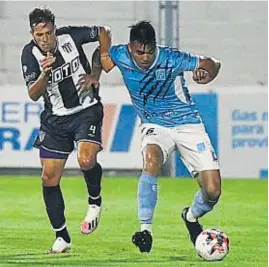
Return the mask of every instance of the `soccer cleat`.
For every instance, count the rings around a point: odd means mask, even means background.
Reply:
[[[57,237],[51,248],[46,252],[49,254],[64,253],[70,250],[71,248],[71,243],[67,243],[62,237]]]
[[[197,219],[196,222],[191,222],[187,220],[186,216],[188,211],[190,207],[185,207],[182,212],[181,215],[181,216],[184,221],[190,235],[191,242],[195,245],[195,242],[198,236],[203,230],[202,226]]]
[[[85,234],[89,234],[93,232],[97,227],[99,225],[101,213],[101,206],[93,205],[89,205],[89,206],[85,219],[82,221],[81,226],[81,233]]]
[[[141,232],[136,232],[132,237],[132,241],[134,245],[138,247],[141,253],[145,252],[149,253],[152,247],[152,244],[153,240],[152,236],[148,230],[145,230]]]

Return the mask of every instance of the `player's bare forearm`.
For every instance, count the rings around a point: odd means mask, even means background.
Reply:
[[[215,79],[215,78],[218,74],[221,66],[221,63],[217,60],[213,58],[209,58],[201,57],[199,61],[199,66],[197,70],[199,73],[199,70],[208,72],[206,73],[208,74],[202,77],[202,78],[197,80],[196,82],[200,84],[206,84],[210,82]]]
[[[97,47],[93,54],[92,59],[92,71],[91,75],[95,77],[98,81],[101,75],[102,69],[102,67],[100,57],[100,52],[99,47]]]
[[[100,58],[102,67],[105,72],[109,72],[114,66],[114,64],[109,56],[109,49],[111,46],[111,33],[109,28],[107,27],[100,27],[99,41],[100,45],[99,51],[100,53]]]
[[[106,27],[100,27],[99,37],[100,49],[100,54],[102,55],[106,53],[108,53],[109,49],[111,46],[111,32],[109,27],[105,26]]]
[[[37,101],[44,93],[46,89],[48,83],[49,77],[47,73],[42,72],[39,77],[34,83],[29,86],[28,91],[29,96],[33,101]]]
[[[213,58],[210,58],[208,59],[211,65],[211,66],[208,72],[209,72],[209,75],[211,79],[210,78],[209,82],[213,80],[218,75],[221,65],[221,63],[217,60]]]
[[[52,67],[53,63],[56,61],[56,57],[54,56],[49,52],[48,51],[46,55],[40,62],[40,66],[42,70],[42,71],[37,81],[30,85],[28,89],[28,93],[31,99],[35,101],[36,101],[42,96],[46,89],[49,79],[50,73],[51,75]]]

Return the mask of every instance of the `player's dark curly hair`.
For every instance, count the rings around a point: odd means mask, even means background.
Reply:
[[[156,37],[155,30],[149,21],[144,20],[130,26],[129,28],[131,28],[130,33],[130,42],[138,41],[140,43],[146,45],[151,45],[155,46],[156,44]]]
[[[51,11],[50,9],[46,8],[35,8],[34,10],[30,12],[29,17],[30,27],[32,28],[36,25],[40,23],[52,23],[54,26],[55,22],[55,16]]]

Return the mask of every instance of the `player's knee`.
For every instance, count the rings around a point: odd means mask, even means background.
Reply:
[[[79,165],[82,170],[89,170],[93,168],[96,164],[96,156],[83,156],[78,159]]]
[[[205,197],[207,202],[217,203],[219,198],[220,198],[221,194],[221,190],[220,186],[216,185],[213,185],[209,186],[205,188],[204,187],[204,191]]]
[[[45,186],[57,186],[59,183],[61,177],[58,177],[60,176],[52,172],[43,172],[41,177],[42,181],[42,184]]]
[[[152,156],[150,159],[146,159],[144,163],[144,166],[143,171],[150,174],[154,176],[158,176],[160,172],[162,165],[163,162],[162,161],[160,158],[161,157],[155,156],[157,157]]]
[[[221,179],[220,174],[218,170],[214,171],[204,171],[201,173],[200,173],[202,180],[202,190],[204,198],[204,200],[208,202],[213,204],[217,203],[221,195]]]

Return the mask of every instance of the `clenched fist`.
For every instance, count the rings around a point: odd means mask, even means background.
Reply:
[[[47,52],[47,54],[45,58],[44,58],[40,61],[40,65],[44,74],[47,75],[49,75],[51,71],[52,67],[52,64],[55,62],[56,58],[54,57],[53,56],[50,52]]]

